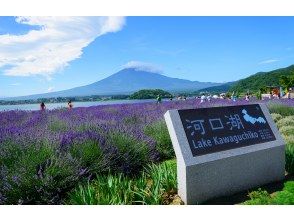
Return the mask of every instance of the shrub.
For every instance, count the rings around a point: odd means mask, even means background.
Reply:
[[[294,193],[294,181],[289,181],[285,183],[284,186],[284,190],[288,191],[292,193]]]
[[[284,126],[279,129],[279,130],[282,134],[286,136],[291,136],[289,135],[294,136],[294,126]]]
[[[74,143],[72,147],[71,147],[69,151],[71,155],[75,158],[80,161],[82,167],[91,173],[101,173],[109,170],[110,168],[110,162],[107,157],[103,152],[97,141],[93,140],[87,140],[81,143]]]
[[[138,116],[134,115],[133,116],[127,117],[123,119],[124,123],[130,125],[135,125],[141,123],[142,123],[141,120],[142,119]]]
[[[277,193],[273,200],[273,204],[282,205],[294,205],[294,193],[292,193],[288,191],[280,191],[282,192],[277,192]]]
[[[271,116],[273,118],[274,122],[278,122],[279,120],[283,118],[283,116],[277,113],[272,113]]]
[[[286,145],[285,158],[286,162],[285,167],[286,171],[291,174],[293,174],[294,172],[294,143],[289,143]]]
[[[281,205],[293,205],[294,203],[294,181],[289,181],[284,184],[284,187],[282,191],[279,191],[275,193],[271,196],[268,192],[259,188],[258,191],[254,191],[250,193],[249,194],[250,200],[247,201],[242,204],[249,205],[266,205],[270,204]]]
[[[248,195],[250,199],[250,200],[245,201],[243,204],[246,205],[266,205],[271,204],[271,198],[270,194],[266,191],[265,190],[261,190],[261,188],[260,188],[256,191],[250,192]]]
[[[116,156],[113,158],[115,166],[111,170],[117,173],[123,173],[129,175],[136,175],[140,171],[141,171],[143,166],[147,165],[150,161],[149,156],[150,151],[146,143],[139,141],[135,138],[126,134],[120,133],[113,133],[109,135],[109,144],[114,146],[117,149]]]
[[[283,135],[282,133],[282,136],[287,144],[294,144],[294,136],[290,135],[292,136]]]
[[[172,144],[168,131],[167,127],[164,121],[160,121],[145,127],[145,134],[153,138],[156,142],[156,148],[160,155],[160,157],[162,160],[171,159],[175,157],[175,154],[173,149]]]
[[[273,199],[273,204],[286,205],[294,205],[294,181],[289,181],[284,184],[284,186],[283,191],[277,192]]]
[[[279,114],[284,117],[285,116],[289,116],[294,115],[294,108],[292,107],[291,107],[284,105],[275,104],[272,104],[268,105],[270,113],[275,113]]]
[[[61,202],[62,194],[72,188],[76,184],[79,179],[81,171],[78,162],[69,157],[65,156],[61,157],[55,154],[53,148],[45,143],[40,143],[40,146],[29,146],[25,148],[15,145],[13,148],[22,153],[18,153],[18,158],[14,161],[10,161],[13,157],[10,153],[12,152],[1,149],[3,161],[0,168],[0,195],[2,195],[2,199],[1,203],[8,204],[56,204]]]
[[[284,126],[294,126],[294,116],[288,116],[284,118],[279,120],[277,123],[277,126],[280,128]]]
[[[66,131],[68,128],[65,122],[62,121],[58,119],[53,119],[48,123],[48,127],[50,131],[57,132],[62,131]]]

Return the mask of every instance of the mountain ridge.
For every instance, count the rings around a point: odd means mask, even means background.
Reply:
[[[248,89],[251,92],[256,92],[261,88],[263,88],[267,86],[280,86],[280,82],[279,81],[281,76],[289,76],[290,74],[294,74],[294,65],[290,65],[290,66],[285,67],[265,72],[266,71],[261,71],[239,80],[231,82],[228,82],[218,86],[214,86],[198,90],[198,92],[229,92],[227,91],[233,92],[231,91],[240,92],[247,92]]]
[[[42,98],[65,97],[81,96],[100,95],[128,95],[139,90],[144,89],[162,89],[170,92],[183,91],[187,91],[192,90],[196,91],[203,88],[219,85],[223,84],[220,83],[192,81],[184,79],[174,78],[170,77],[157,73],[140,70],[138,70],[135,68],[125,68],[115,73],[110,76],[96,82],[83,86],[81,86],[70,89],[54,92],[39,94],[24,96],[6,98],[6,100],[16,100],[35,99]]]

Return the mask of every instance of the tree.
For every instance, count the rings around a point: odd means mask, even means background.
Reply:
[[[158,94],[161,98],[171,98],[172,96],[169,92],[159,89],[143,89],[145,90],[140,90],[134,93],[130,96],[130,99],[153,99],[157,98]]]
[[[288,76],[281,76],[280,79],[280,83],[285,89],[287,93],[292,86],[293,88],[294,82],[294,76],[292,75]]]

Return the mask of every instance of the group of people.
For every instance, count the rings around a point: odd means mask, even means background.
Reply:
[[[46,110],[46,106],[44,102],[43,101],[40,105],[40,109],[41,111],[45,111]],[[73,108],[73,104],[71,100],[69,100],[67,104],[68,105],[68,109],[72,109]]]
[[[201,99],[201,103],[205,102],[206,101],[210,102],[213,99],[211,98],[216,98],[215,96],[207,95],[208,96],[203,95],[199,98]],[[45,111],[46,110],[46,106],[44,102],[43,101],[40,105],[40,109],[41,111]],[[73,104],[71,100],[69,100],[67,104],[68,108],[68,109],[72,109],[73,108]],[[156,99],[157,104],[160,104],[162,102],[162,98],[159,94]],[[231,96],[231,100],[236,101],[236,97],[234,91]],[[245,97],[245,100],[248,101],[249,101],[250,97],[248,92]],[[184,96],[179,98],[177,99],[179,100],[181,99],[186,100],[186,97]],[[172,101],[173,99],[171,96],[170,100]],[[221,98],[223,97],[221,96],[220,96]],[[218,99],[218,96],[217,97]]]
[[[213,99],[225,99],[227,98],[235,102],[236,100],[237,102],[237,96],[234,91],[229,98],[224,95],[226,94],[220,94],[220,96],[216,95],[210,95],[210,94],[206,96],[207,95],[202,95],[200,98],[201,102],[200,100],[201,103],[208,101],[209,102]],[[245,97],[243,98],[247,101],[250,101],[250,97],[251,97],[249,93],[246,93]]]

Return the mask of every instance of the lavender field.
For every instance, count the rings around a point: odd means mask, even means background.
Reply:
[[[94,180],[97,175],[123,175],[129,178],[136,178],[147,166],[171,159],[175,157],[167,129],[163,117],[164,113],[170,109],[179,109],[229,105],[236,105],[260,102],[264,102],[271,107],[279,105],[294,106],[294,100],[250,101],[241,100],[234,102],[230,100],[214,100],[202,104],[198,98],[184,101],[172,101],[159,104],[154,103],[124,104],[69,109],[59,109],[47,111],[8,111],[0,112],[0,204],[63,204],[69,192],[81,183]]]

